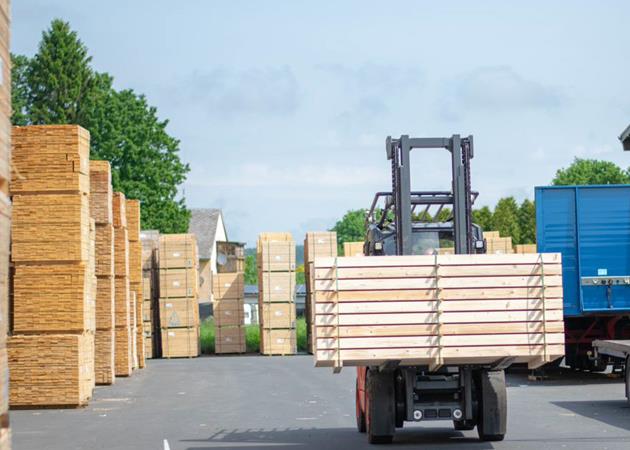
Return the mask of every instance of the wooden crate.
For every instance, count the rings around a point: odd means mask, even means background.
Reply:
[[[142,275],[142,245],[140,241],[132,241],[130,240],[128,244],[129,246],[129,273],[130,281],[134,283],[141,283]]]
[[[115,331],[115,351],[114,355],[115,359],[115,374],[117,377],[124,376],[130,376],[132,373],[132,366],[133,362],[132,357],[132,335],[129,326],[116,326]]]
[[[364,242],[344,242],[343,246],[344,250],[344,256],[364,256]]]
[[[293,241],[293,238],[290,232],[261,232],[258,237],[258,241],[266,242],[267,241]]]
[[[289,328],[295,328],[296,314],[296,308],[295,303],[262,303],[259,315],[260,326],[264,329]]]
[[[83,406],[91,399],[94,383],[94,333],[76,334],[12,335],[8,340],[8,354],[10,378],[9,389],[9,399],[11,407]]]
[[[238,299],[226,299],[213,301],[213,315],[215,323],[215,326],[219,327],[236,326],[240,326],[244,324],[244,300],[240,298]]]
[[[212,278],[212,287],[213,298],[215,301],[229,299],[244,299],[244,274],[242,273],[222,273],[214,274]]]
[[[16,265],[13,280],[13,303],[12,307],[13,331],[18,334],[27,334],[49,332],[81,332],[95,329],[95,303],[89,292],[91,281],[88,276],[87,264],[82,263],[73,264]]]
[[[292,241],[263,241],[259,240],[257,247],[257,263],[259,271],[295,271],[295,243]]]
[[[161,330],[162,357],[167,358],[190,357],[198,357],[200,352],[199,335],[199,330],[196,326],[191,328],[170,328]]]
[[[131,327],[131,299],[129,285],[129,279],[126,277],[115,277],[115,323],[116,327]]]
[[[115,280],[113,276],[97,276],[96,310],[96,329],[112,329],[115,325]]]
[[[161,269],[159,275],[159,292],[160,298],[166,299],[175,298],[197,298],[197,293],[198,283],[197,272],[195,268],[183,269]]]
[[[118,228],[114,227],[114,272],[117,277],[129,277],[130,270],[129,269],[129,245],[126,228]]]
[[[219,326],[215,328],[215,354],[246,353],[246,343],[245,326]]]
[[[115,228],[127,228],[126,205],[126,199],[124,194],[120,192],[114,192],[112,206],[113,204],[113,224]]]
[[[159,236],[159,269],[192,268],[197,267],[198,255],[196,237],[192,234],[164,234]]]
[[[261,338],[260,342],[261,348],[261,354],[266,355],[293,355],[297,353],[296,329],[274,329],[270,330],[266,329],[261,329]]]
[[[259,287],[259,298],[261,302],[291,302],[295,300],[296,286],[295,272],[259,272],[259,277],[258,281]]]
[[[97,385],[112,385],[115,381],[115,329],[97,329],[95,333],[95,381]]]
[[[224,241],[216,241],[217,263],[217,273],[231,273],[244,272],[245,268],[245,251],[244,244],[240,243]]]
[[[195,327],[199,325],[199,307],[195,298],[171,298],[169,299],[160,299],[159,304],[160,323],[162,327],[170,328],[189,327]]]
[[[12,150],[12,178],[11,191],[12,195],[30,193],[64,193],[73,192],[88,193],[90,188],[89,171],[90,135],[88,131],[76,125],[38,125],[34,126],[13,127],[11,140]]]
[[[96,276],[114,276],[114,227],[110,224],[96,224]]]
[[[533,368],[562,357],[564,350],[564,336],[562,302],[562,270],[560,254],[512,255],[465,255],[320,258],[315,260],[314,271],[316,354],[316,366],[378,365],[388,360],[400,360],[403,364],[438,366],[451,364],[490,364],[505,358],[514,358],[514,362],[526,363]]]
[[[17,262],[75,262],[88,260],[89,244],[89,199],[87,195],[81,194],[55,194],[41,195],[13,195],[12,225],[11,229],[12,241],[12,261]]]
[[[113,193],[111,179],[111,170],[109,161],[98,161],[92,160],[90,163],[90,214],[97,224],[102,224],[113,225]]]
[[[126,204],[126,212],[127,226],[129,234],[129,240],[133,242],[139,242],[140,240],[141,221],[140,210],[140,204],[139,200],[127,199]]]
[[[538,253],[537,252],[537,245],[535,244],[518,244],[514,246],[514,252],[520,254]]]

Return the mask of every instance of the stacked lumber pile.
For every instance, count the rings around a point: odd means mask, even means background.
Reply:
[[[216,245],[217,257],[217,273],[237,273],[245,271],[245,251],[244,244],[235,242],[223,241],[217,241]]]
[[[507,254],[514,253],[511,237],[501,237],[498,231],[485,231],[482,236],[486,239],[487,253],[490,254]]]
[[[132,324],[130,288],[129,279],[129,247],[126,210],[126,199],[123,193],[115,192],[113,196],[114,253],[115,295],[115,376],[128,376],[132,375],[133,365],[132,335],[131,328]]]
[[[6,345],[8,329],[8,301],[10,232],[11,220],[11,206],[9,198],[10,162],[11,146],[10,142],[11,134],[11,69],[9,47],[9,0],[0,0],[0,58],[2,74],[0,86],[0,450],[10,450],[11,444],[8,410],[8,366]]]
[[[114,358],[115,327],[114,314],[114,291],[115,287],[114,272],[114,239],[111,174],[111,168],[108,161],[90,161],[90,214],[96,225],[96,276],[97,280],[96,293],[95,367],[95,376],[96,384],[111,384],[115,381]]]
[[[217,273],[213,278],[213,311],[215,326],[215,353],[219,354],[232,353],[245,353],[246,347],[244,320],[244,272],[234,272],[232,273]]]
[[[521,254],[526,254],[537,253],[537,245],[535,244],[518,244],[514,246],[514,253]]]
[[[65,406],[78,406],[86,404],[90,398],[94,384],[94,336],[96,319],[93,264],[94,252],[91,248],[89,198],[89,133],[80,127],[68,125],[14,127],[12,135],[12,167],[14,171],[11,192],[13,204],[12,239],[12,260],[14,264],[12,316],[12,335],[7,342],[10,374],[9,404],[18,407]]]
[[[159,339],[160,335],[159,330],[159,290],[159,263],[158,259],[159,255],[159,232],[154,230],[141,231],[142,257],[142,298],[143,302],[142,319],[143,333],[144,353],[146,358],[155,358],[159,356],[158,350],[160,349]]]
[[[260,352],[265,355],[288,355],[295,354],[297,350],[295,322],[296,315],[295,300],[296,283],[295,278],[295,244],[290,233],[272,233],[261,233],[258,238],[257,249],[258,280],[259,294],[258,304],[260,327]]]
[[[344,242],[343,246],[344,250],[344,256],[364,256],[363,250],[364,242]]]
[[[159,249],[159,296],[159,309],[161,333],[161,353],[163,357],[198,357],[200,352],[199,334],[198,279],[198,255],[196,237],[192,234],[169,234],[160,236]]]
[[[133,321],[132,332],[133,348],[135,352],[138,368],[145,368],[145,357],[143,331],[143,295],[142,286],[143,266],[142,257],[141,226],[140,203],[138,200],[127,200],[126,207],[129,245],[129,269],[130,289],[133,294],[132,301],[136,304],[132,310]]]
[[[310,354],[314,352],[313,330],[314,314],[311,291],[312,291],[311,280],[313,273],[312,267],[314,259],[320,257],[338,257],[337,235],[336,232],[307,232],[304,242],[304,263],[306,290],[305,313],[307,336],[307,348]]]
[[[564,335],[562,301],[562,267],[560,254],[404,256],[324,258],[314,260],[314,290],[316,314],[316,365],[340,368],[345,365],[378,365],[388,360],[400,360],[403,365],[427,365],[432,368],[452,364],[488,364],[507,359],[516,363],[527,363],[532,369],[561,357],[564,352]]]

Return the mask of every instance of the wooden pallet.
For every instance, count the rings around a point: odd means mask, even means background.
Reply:
[[[297,353],[297,345],[296,330],[292,328],[290,329],[261,329],[260,350],[262,355],[276,355],[280,356],[287,355],[293,355]]]
[[[489,364],[508,358],[514,362],[528,363],[530,367],[536,367],[561,357],[564,352],[562,297],[562,268],[560,254],[513,254],[509,255],[454,255],[322,258],[314,261],[314,272],[316,352],[316,366],[377,365],[389,360],[399,360],[403,364],[438,366],[470,363]]]

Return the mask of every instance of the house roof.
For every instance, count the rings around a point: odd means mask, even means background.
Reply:
[[[630,124],[622,133],[619,137],[619,138],[622,143],[623,147],[626,151],[630,150]]]
[[[189,226],[189,232],[196,235],[199,251],[199,259],[210,259],[212,254],[216,238],[218,224],[220,216],[222,219],[222,213],[220,209],[212,208],[207,208],[203,209],[191,209],[191,218]]]

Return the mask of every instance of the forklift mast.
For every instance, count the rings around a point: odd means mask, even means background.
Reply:
[[[470,161],[474,156],[472,135],[462,139],[459,134],[448,138],[411,138],[405,134],[398,139],[387,138],[386,143],[387,158],[392,162],[392,200],[394,208],[397,254],[402,255],[412,254],[412,215],[415,207],[420,204],[452,204],[453,212],[453,226],[454,250],[456,254],[473,254],[476,243],[472,231],[472,202],[477,193],[471,193],[470,166]],[[411,191],[411,181],[410,154],[413,149],[436,149],[443,148],[451,152],[452,166],[452,192],[416,193]]]

